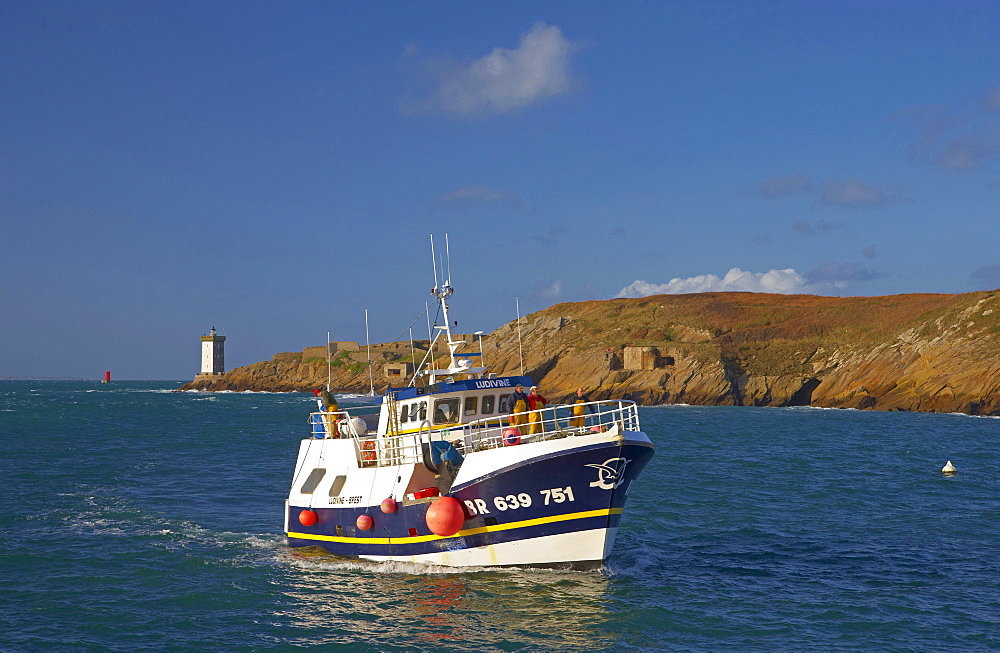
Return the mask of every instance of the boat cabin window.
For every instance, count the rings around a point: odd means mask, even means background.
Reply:
[[[300,492],[303,494],[309,494],[313,493],[325,474],[326,470],[325,468],[314,468],[300,488]]]
[[[482,397],[481,413],[485,415],[494,413],[495,399],[495,395],[487,395]]]
[[[499,397],[499,411],[501,412],[508,411],[509,413],[511,407],[508,407],[507,403],[508,403],[509,394],[501,394]]]
[[[404,405],[400,407],[399,412],[399,418],[401,423],[406,423],[409,418],[409,407]]]
[[[455,422],[458,420],[458,416],[460,400],[457,396],[453,398],[437,400],[435,403],[434,418],[434,423],[439,424]]]
[[[477,412],[477,397],[473,396],[470,396],[465,399],[464,415],[468,416],[471,415],[475,415]]]
[[[421,402],[412,404],[410,407],[410,421],[417,421],[418,419],[421,421],[427,419],[427,405],[426,401],[421,401]]]
[[[339,496],[341,492],[346,481],[346,475],[337,475],[334,480],[329,491],[329,496],[334,497]]]

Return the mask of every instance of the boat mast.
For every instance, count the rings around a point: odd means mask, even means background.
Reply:
[[[369,330],[368,309],[365,309],[366,337],[367,363],[370,379],[370,396],[375,396],[374,389],[373,374],[371,366],[371,360],[370,343]]]
[[[411,364],[416,366],[416,359],[413,339],[412,324],[409,328],[409,335],[411,355]]]
[[[518,343],[520,367],[520,373],[523,377],[524,373],[523,352],[521,334],[521,318],[519,310],[519,298],[515,297],[516,306],[517,322]]]
[[[446,244],[447,265],[448,277],[440,284],[435,257],[433,233],[430,237],[432,260],[434,268],[435,285],[431,292],[436,298],[440,304],[445,325],[435,327],[444,332],[449,352],[450,362],[449,367],[445,369],[437,369],[427,371],[433,384],[437,376],[451,376],[457,374],[467,374],[478,378],[485,371],[484,367],[472,367],[469,359],[460,359],[456,356],[456,352],[461,345],[466,344],[464,340],[455,340],[452,333],[447,300],[454,292],[450,277],[450,246],[447,232],[445,236]]]

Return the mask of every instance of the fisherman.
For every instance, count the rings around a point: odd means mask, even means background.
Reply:
[[[570,426],[581,428],[585,426],[585,416],[588,407],[586,406],[591,400],[582,387],[579,387],[574,394],[569,395],[562,403],[572,405],[571,412],[573,416],[570,420]],[[589,406],[590,412],[595,412],[595,406]]]
[[[519,383],[515,385],[514,392],[509,395],[507,399],[507,410],[510,415],[508,422],[510,426],[517,427],[525,423],[526,419],[525,413],[528,408],[528,398],[523,391],[523,385]]]
[[[318,397],[321,409],[326,413],[335,413],[339,411],[339,406],[335,398],[324,388],[316,388],[313,393]],[[323,416],[328,438],[338,438],[340,434],[337,428],[337,417],[331,414],[327,414]]]
[[[537,386],[532,386],[528,398],[528,406],[531,411],[528,418],[529,424],[529,434],[536,434],[544,431],[542,420],[542,410],[548,401],[543,396],[539,394]]]
[[[326,412],[335,412],[339,411],[339,405],[335,398],[329,393],[327,389],[324,388],[319,390],[319,397],[322,401]]]

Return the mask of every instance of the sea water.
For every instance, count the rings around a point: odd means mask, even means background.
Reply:
[[[282,510],[300,439],[309,434],[310,394],[170,392],[179,384],[0,381],[0,651],[152,651],[417,650],[717,651],[1000,650],[1000,452],[997,419],[964,416],[807,409],[666,406],[640,409],[641,420],[658,450],[630,494],[613,556],[602,571],[452,569],[401,564],[373,564],[299,555],[282,542]],[[952,477],[939,471],[949,458],[959,471]]]

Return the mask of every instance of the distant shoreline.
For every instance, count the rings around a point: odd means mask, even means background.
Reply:
[[[57,377],[35,376],[0,376],[0,381],[63,381],[86,382],[97,382],[99,383],[103,381],[100,377],[85,378],[79,377]],[[174,379],[113,379],[109,384],[140,381],[147,382],[170,383],[184,384],[186,380]]]
[[[91,379],[87,379],[76,377],[54,377],[32,376],[0,376],[0,381],[86,381]],[[100,380],[96,378],[92,380]]]

